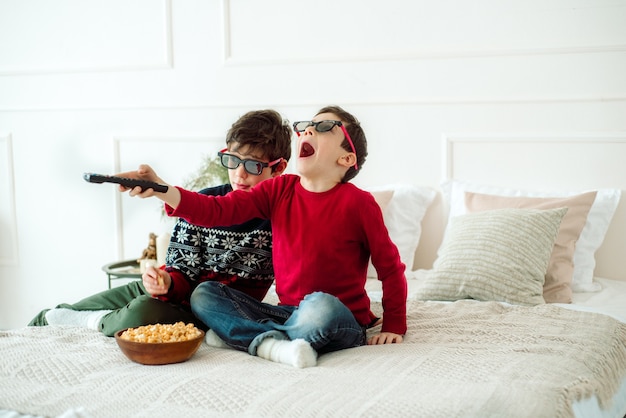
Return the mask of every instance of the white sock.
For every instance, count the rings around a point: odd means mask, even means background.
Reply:
[[[205,337],[205,342],[210,346],[216,347],[219,348],[232,348],[224,342],[212,329],[210,329],[206,332]]]
[[[79,311],[63,308],[56,308],[48,311],[45,315],[47,321],[49,325],[70,325],[88,328],[94,330],[99,330],[100,322],[105,315],[111,312],[111,310],[85,311]]]
[[[257,349],[257,356],[269,360],[280,363],[291,365],[298,368],[303,368],[315,366],[317,361],[317,353],[305,339],[285,340],[280,340],[272,337],[268,337],[263,340]]]

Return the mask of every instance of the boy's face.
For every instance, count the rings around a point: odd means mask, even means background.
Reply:
[[[228,169],[229,180],[233,190],[241,190],[248,191],[262,181],[266,180],[281,174],[284,169],[284,163],[280,162],[276,167],[264,167],[260,175],[251,174],[246,171],[243,163],[236,168],[232,169]],[[259,151],[253,149],[247,145],[239,146],[235,143],[229,145],[229,149],[227,153],[236,157],[242,160],[254,160],[266,163],[271,162]]]
[[[343,175],[350,165],[345,166],[344,158],[349,152],[342,148],[341,145],[345,138],[341,127],[335,125],[330,131],[324,132],[318,132],[313,126],[309,126],[301,134],[298,139],[298,151],[297,166],[299,174],[304,177],[311,179],[328,177],[332,173],[337,173]],[[312,120],[314,122],[325,120],[340,120],[335,114],[329,113],[323,113],[315,116]]]

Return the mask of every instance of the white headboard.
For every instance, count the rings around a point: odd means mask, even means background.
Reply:
[[[580,191],[606,188],[626,190],[626,133],[602,134],[573,135],[537,134],[520,135],[496,134],[481,135],[445,134],[442,139],[444,163],[443,179],[457,179],[495,186],[530,190],[553,191]],[[623,195],[602,245],[596,254],[596,276],[626,280],[626,206]],[[431,268],[446,224],[447,209],[440,195],[429,209],[423,221],[423,231],[416,255],[415,268]]]

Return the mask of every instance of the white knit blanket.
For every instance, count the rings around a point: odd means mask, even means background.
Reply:
[[[366,346],[320,356],[317,368],[299,369],[274,363],[230,349],[217,349],[203,344],[194,357],[185,363],[161,366],[145,366],[129,362],[119,350],[114,340],[94,331],[69,327],[26,328],[0,332],[0,408],[33,415],[58,416],[68,411],[81,410],[81,416],[100,417],[179,417],[248,416],[252,417],[397,416],[452,417],[573,417],[571,403],[594,394],[606,405],[626,374],[626,325],[604,315],[573,311],[549,305],[533,307],[511,307],[489,302],[462,301],[448,304],[409,301],[409,330],[404,343],[395,345]]]

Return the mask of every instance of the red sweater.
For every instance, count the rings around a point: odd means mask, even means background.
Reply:
[[[350,183],[342,183],[327,192],[319,193],[309,192],[301,186],[299,176],[286,174],[260,183],[249,192],[235,191],[224,196],[207,196],[181,189],[181,202],[175,210],[166,205],[168,215],[181,217],[194,224],[206,226],[238,224],[252,218],[271,219],[273,242],[273,256],[276,290],[281,304],[296,306],[306,295],[316,291],[326,292],[339,298],[352,312],[359,324],[368,325],[373,318],[365,286],[370,255],[383,289],[382,301],[384,310],[382,332],[406,333],[406,307],[407,285],[404,274],[405,268],[384,224],[381,210],[371,194],[360,189]]]

